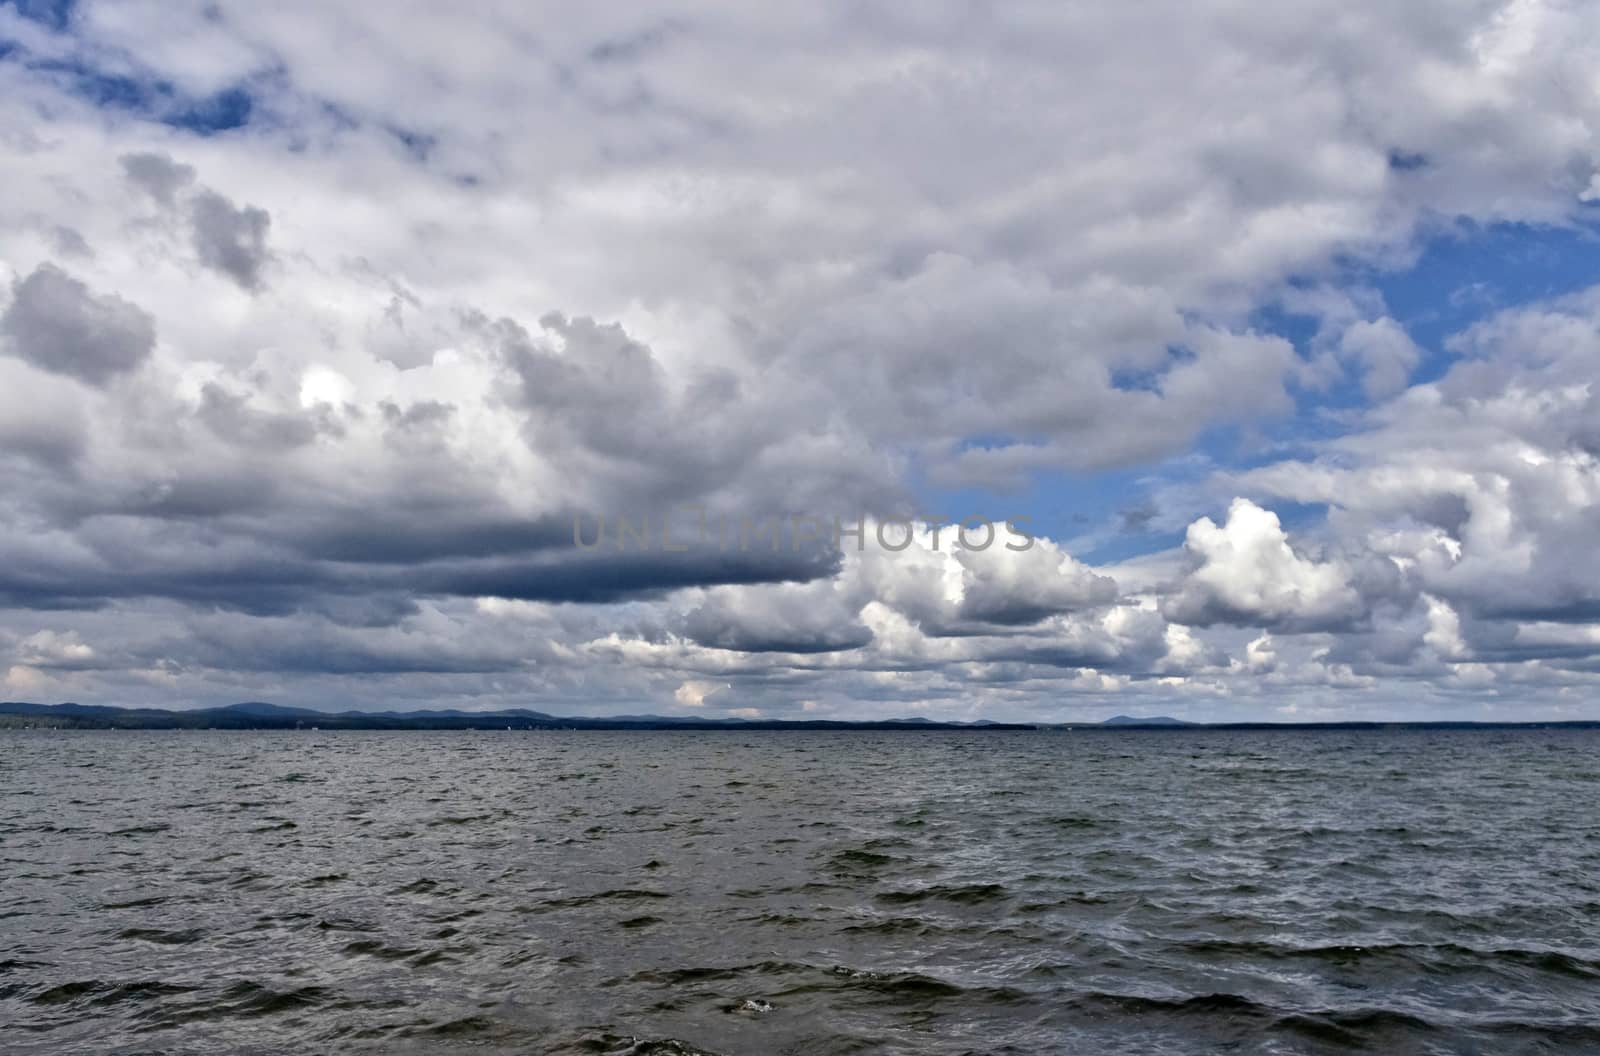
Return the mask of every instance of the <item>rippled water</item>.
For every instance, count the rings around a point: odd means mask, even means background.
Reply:
[[[1600,734],[1580,732],[1348,733],[11,733],[0,734],[0,1052],[130,1052],[1019,1053],[1404,1052],[1600,1052]]]

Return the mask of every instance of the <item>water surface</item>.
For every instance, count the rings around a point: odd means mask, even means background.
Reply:
[[[1600,732],[560,733],[0,732],[0,1051],[11,1053],[417,1052],[422,1053],[1031,1053],[1600,1052]]]

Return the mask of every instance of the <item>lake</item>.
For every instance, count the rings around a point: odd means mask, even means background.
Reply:
[[[1600,1051],[1600,733],[1593,731],[1173,731],[1043,732],[552,732],[370,733],[0,732],[0,1051],[11,1053],[417,1052],[422,1053],[1208,1053]]]

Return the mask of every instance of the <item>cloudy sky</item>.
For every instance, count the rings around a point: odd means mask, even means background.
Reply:
[[[1571,0],[1348,0],[765,5],[707,0],[651,5],[5,0],[0,28],[0,699],[198,706],[253,699],[333,708],[530,707],[557,713],[1058,719],[1165,713],[1197,719],[1600,718],[1600,6]],[[617,547],[616,519],[656,522],[652,543]],[[994,544],[953,531],[963,518],[1001,524]],[[789,524],[776,549],[740,525]],[[686,541],[663,547],[659,522],[677,517]]]

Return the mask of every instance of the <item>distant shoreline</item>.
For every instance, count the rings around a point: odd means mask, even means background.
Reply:
[[[1259,722],[1193,723],[1165,718],[1146,720],[1121,715],[1105,722],[1036,723],[943,722],[921,719],[864,720],[755,720],[680,718],[665,716],[565,717],[523,710],[494,712],[427,711],[398,713],[322,712],[264,704],[245,704],[189,711],[72,704],[50,705],[0,701],[0,729],[319,731],[694,731],[770,732],[777,731],[911,731],[1092,733],[1113,732],[1276,732],[1423,730],[1600,730],[1600,720],[1525,722],[1422,721],[1367,721],[1287,723]]]

